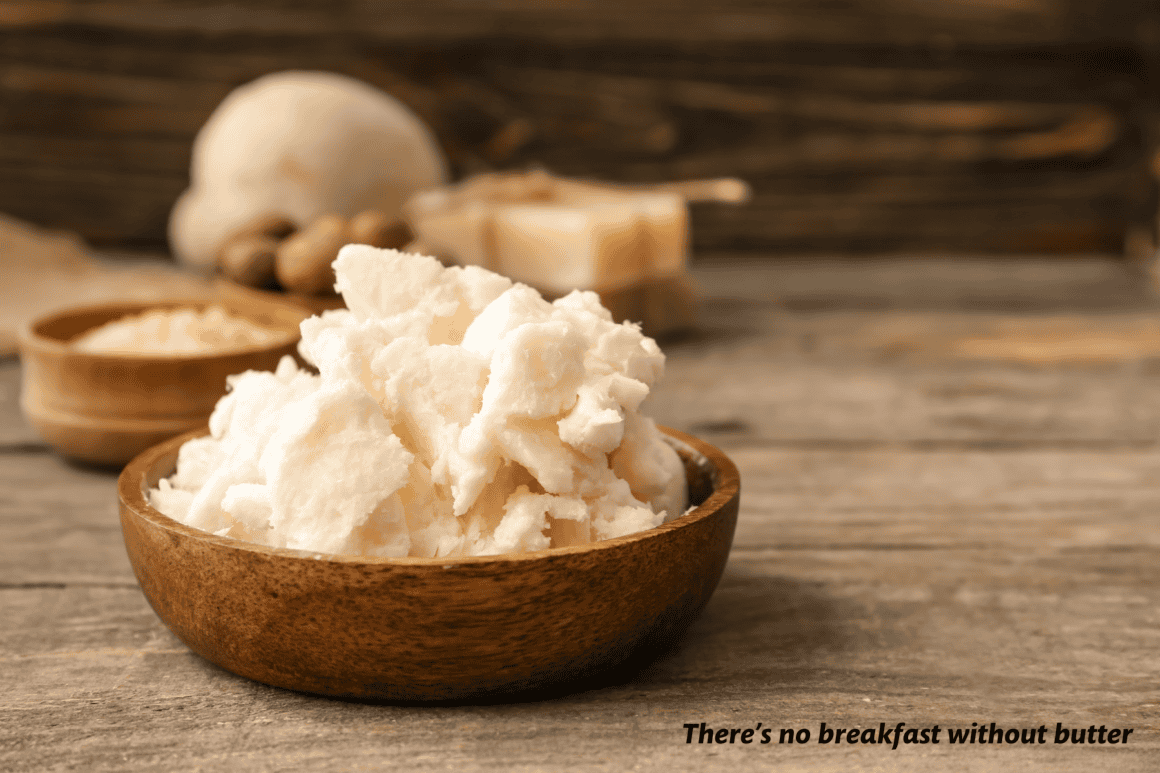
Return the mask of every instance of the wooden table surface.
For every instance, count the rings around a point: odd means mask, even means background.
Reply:
[[[235,677],[193,655],[161,624],[141,595],[121,545],[112,474],[72,466],[48,451],[18,412],[19,363],[0,363],[0,768],[7,771],[364,770],[956,770],[1153,771],[1160,766],[1160,308],[1130,269],[1106,260],[1007,260],[745,263],[726,259],[707,263],[696,273],[706,293],[703,330],[668,346],[668,373],[651,406],[658,420],[715,442],[735,459],[743,478],[741,515],[730,563],[714,597],[680,646],[625,683],[538,703],[428,707],[368,705],[295,694]],[[894,727],[940,730],[939,744],[820,744],[819,729]],[[1045,729],[1044,744],[950,744],[949,730],[993,723],[1001,729]],[[697,743],[702,722],[708,730],[755,728],[753,743]],[[1055,744],[1057,722],[1069,729],[1097,728],[1090,744]],[[1099,744],[1099,727],[1132,730],[1126,742]],[[808,743],[778,743],[782,728],[810,731]]]

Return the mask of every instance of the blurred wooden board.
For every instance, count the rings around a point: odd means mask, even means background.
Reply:
[[[1053,0],[940,3],[852,0],[822,4],[785,0],[764,3],[624,2],[481,4],[456,1],[392,4],[267,0],[231,6],[197,0],[101,2],[9,0],[0,15],[0,210],[107,245],[162,244],[169,208],[187,183],[190,147],[197,130],[230,89],[266,73],[288,69],[329,69],[366,80],[400,98],[433,127],[458,174],[539,164],[564,174],[643,182],[734,174],[752,182],[756,197],[744,208],[705,206],[694,211],[693,234],[699,247],[792,252],[926,250],[1073,253],[1120,250],[1129,224],[1151,222],[1156,212],[1156,186],[1149,176],[1160,14],[1145,0],[1087,4]]]
[[[720,259],[695,273],[705,295],[705,323],[699,336],[667,343],[668,374],[652,400],[653,414],[725,447],[742,471],[742,514],[726,578],[683,642],[627,682],[534,704],[421,708],[344,703],[280,691],[234,677],[193,656],[160,624],[138,591],[120,543],[112,475],[70,466],[28,441],[15,405],[16,362],[0,365],[0,595],[9,623],[0,633],[0,766],[7,770],[345,770],[365,768],[495,770],[974,770],[1151,771],[1160,752],[1156,689],[1160,673],[1160,443],[1160,366],[1146,349],[1117,360],[1030,362],[962,356],[931,343],[1068,320],[1129,339],[1144,318],[1160,319],[1160,307],[1121,263],[1098,260],[1017,265],[1002,261],[829,263],[817,271]],[[1125,746],[1036,746],[933,747],[819,746],[815,736],[822,721],[831,727],[926,726],[963,727],[979,721],[1009,727],[1133,727]],[[684,723],[714,727],[810,727],[816,740],[807,745],[686,745]]]

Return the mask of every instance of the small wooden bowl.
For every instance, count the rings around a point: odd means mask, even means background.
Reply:
[[[236,674],[279,687],[331,696],[396,701],[455,701],[518,697],[546,690],[581,688],[616,665],[648,659],[672,644],[705,605],[721,577],[732,542],[739,506],[740,480],[736,466],[717,448],[667,427],[663,429],[685,463],[694,510],[652,530],[592,544],[504,556],[445,559],[348,557],[261,546],[196,530],[168,518],[147,504],[147,490],[172,473],[180,444],[202,433],[189,433],[156,446],[131,461],[119,478],[120,517],[128,555],[145,595],[162,621],[196,653]]]
[[[28,421],[50,445],[67,457],[102,465],[122,465],[147,448],[173,436],[205,425],[218,399],[226,392],[226,376],[250,369],[273,370],[283,355],[295,353],[299,338],[298,325],[308,314],[293,304],[200,298],[159,302],[125,302],[65,310],[32,322],[21,330],[19,340],[22,365],[21,407]],[[100,354],[76,350],[68,343],[85,331],[118,318],[156,308],[205,307],[214,303],[235,314],[282,333],[274,342],[217,353],[172,355]]]

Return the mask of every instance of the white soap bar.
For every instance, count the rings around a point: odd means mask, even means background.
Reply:
[[[554,178],[553,200],[561,205],[590,210],[605,210],[610,208],[630,211],[637,230],[635,247],[643,256],[635,260],[629,259],[636,268],[630,271],[632,277],[615,276],[616,268],[599,270],[596,288],[621,286],[637,279],[653,279],[686,273],[689,244],[688,208],[684,196],[670,192],[630,191],[566,178]],[[615,265],[618,261],[619,244],[610,241],[593,262],[599,265]]]
[[[275,374],[250,372],[230,378],[230,393],[220,401],[210,421],[211,436],[186,443],[180,450],[176,473],[150,492],[151,503],[167,515],[195,527],[267,545],[349,555],[430,557],[498,554],[581,544],[638,532],[684,513],[688,501],[682,461],[638,408],[663,371],[664,355],[635,325],[614,323],[593,292],[574,292],[550,304],[533,289],[476,266],[446,268],[433,258],[351,244],[335,260],[337,285],[349,307],[303,321],[300,353],[320,371],[312,376],[286,357]]]
[[[608,290],[685,274],[688,248],[688,214],[685,198],[677,193],[629,190],[535,173],[482,176],[448,188],[424,192],[410,199],[404,212],[420,243],[463,265],[484,266],[557,297],[573,289]]]

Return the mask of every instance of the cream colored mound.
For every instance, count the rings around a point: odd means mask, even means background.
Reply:
[[[188,308],[150,310],[141,314],[131,315],[112,321],[88,331],[70,342],[73,349],[98,354],[141,355],[171,355],[222,352],[267,344],[280,338],[280,333],[232,315],[220,306],[211,306],[203,310]]]
[[[348,555],[436,557],[501,554],[588,543],[650,529],[685,512],[687,497],[683,465],[651,420],[637,411],[664,368],[664,354],[635,325],[614,323],[593,292],[575,292],[550,304],[532,289],[476,266],[445,268],[433,258],[351,244],[336,259],[337,286],[349,308],[303,321],[300,354],[320,370],[315,376],[285,357],[275,373],[250,371],[230,378],[231,391],[219,402],[210,421],[211,434],[181,447],[175,474],[150,492],[151,504],[169,516],[199,529],[266,545]]]

